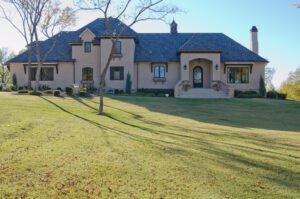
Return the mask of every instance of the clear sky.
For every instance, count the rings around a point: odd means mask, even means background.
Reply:
[[[178,25],[179,32],[220,32],[224,33],[248,48],[250,39],[249,32],[250,28],[254,25],[258,26],[259,34],[260,55],[266,58],[270,61],[269,66],[276,68],[276,73],[273,82],[277,88],[284,79],[285,80],[289,72],[294,70],[300,66],[300,9],[296,8],[295,4],[300,2],[300,0],[207,0],[168,0],[173,4],[181,8],[184,12],[173,15]],[[25,43],[15,30],[6,22],[0,19],[0,47],[5,47],[15,52],[24,48]],[[139,32],[169,32],[169,26],[163,22],[143,22],[135,26],[134,29]],[[79,13],[77,19],[77,25],[71,29],[77,29],[100,16],[96,13]],[[64,4],[69,4],[73,0],[63,0]]]

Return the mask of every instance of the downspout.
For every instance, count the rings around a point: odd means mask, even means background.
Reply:
[[[139,85],[139,64],[137,62],[137,91],[138,93]]]

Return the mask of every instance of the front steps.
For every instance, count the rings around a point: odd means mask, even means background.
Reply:
[[[181,95],[176,98],[182,98],[199,99],[217,99],[232,98],[224,91],[217,91],[213,89],[207,88],[193,88],[186,91],[182,91]]]

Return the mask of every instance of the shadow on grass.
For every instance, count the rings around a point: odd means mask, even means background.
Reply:
[[[108,107],[121,111],[123,111],[131,115],[139,121],[141,125],[130,123],[132,122],[123,120],[111,114],[104,115],[112,120],[130,128],[137,129],[140,133],[136,134],[134,130],[127,131],[117,128],[113,128],[101,123],[82,116],[78,113],[74,113],[68,110],[48,99],[44,97],[40,97],[44,100],[66,113],[84,121],[100,129],[106,133],[114,133],[125,138],[129,139],[149,145],[156,146],[165,153],[170,153],[179,157],[188,157],[200,153],[207,153],[212,160],[224,165],[224,166],[233,170],[239,170],[244,173],[267,179],[268,180],[281,186],[294,190],[299,190],[300,178],[299,179],[300,173],[285,167],[273,164],[269,162],[256,159],[250,157],[254,155],[266,158],[276,158],[288,165],[292,162],[296,164],[299,157],[293,157],[271,151],[272,150],[259,150],[255,148],[248,147],[230,143],[223,142],[216,140],[212,141],[199,137],[181,134],[172,133],[173,126],[170,130],[167,125],[158,123],[163,130],[159,130],[149,127],[149,125],[156,125],[143,119],[143,116],[110,106]],[[98,110],[80,98],[73,98],[79,103],[93,110]],[[246,157],[228,150],[228,147],[242,151],[250,155]],[[254,173],[248,169],[249,167],[258,169],[262,172]],[[208,135],[221,136],[232,136],[227,134],[221,135],[211,133]],[[247,140],[247,136],[241,136],[240,139]],[[258,142],[262,141],[257,138],[254,142]],[[203,131],[198,131],[199,133],[210,133]],[[169,140],[164,138],[171,138],[172,141],[165,141]],[[102,116],[98,116],[100,121]]]

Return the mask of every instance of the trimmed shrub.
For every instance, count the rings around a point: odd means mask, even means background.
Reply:
[[[0,85],[0,91],[4,90],[3,89],[2,85]]]
[[[124,90],[120,89],[115,89],[114,92],[114,94],[119,95],[124,93]]]
[[[174,89],[138,89],[138,91],[137,91],[139,95],[148,94],[151,93],[149,94],[154,94],[154,96],[162,96],[163,93],[165,97],[165,94],[169,94],[170,97],[174,97]],[[143,95],[145,96],[147,95]]]
[[[260,76],[259,88],[259,92],[262,97],[265,97],[266,93],[266,87],[265,82],[262,76]]]
[[[59,97],[60,95],[60,91],[59,90],[55,90],[53,94],[55,95],[53,96]]]
[[[81,88],[79,92],[79,96],[84,97],[88,96],[87,95],[87,88]]]
[[[2,91],[5,92],[12,92],[11,88],[7,87],[5,88],[3,88]]]
[[[43,95],[42,94],[41,92],[37,91],[33,91],[29,92],[30,95],[39,96]]]
[[[261,98],[261,95],[259,94],[255,91],[243,91],[245,92],[241,91],[235,91],[235,97],[238,98]]]
[[[39,90],[45,91],[46,90],[50,90],[51,88],[47,85],[39,85]]]
[[[16,91],[17,90],[15,85],[12,85],[9,87],[11,91]]]
[[[267,96],[266,94],[267,98],[272,99],[277,99],[278,97],[278,93],[277,92],[273,90],[274,91],[271,91],[267,92]]]
[[[28,94],[30,92],[27,90],[18,90],[17,92],[20,94]]]
[[[131,94],[132,84],[131,77],[130,73],[128,73],[126,79],[126,89],[125,89],[127,94]]]
[[[47,90],[43,92],[46,94],[51,94],[52,95],[53,94],[53,90]]]
[[[56,90],[62,91],[62,90],[59,86]]]
[[[277,94],[278,98],[278,99],[282,100],[286,100],[287,96],[288,95],[283,93],[279,93]]]
[[[66,87],[65,90],[67,95],[71,95],[69,96],[73,95],[73,89],[70,87]]]
[[[18,86],[18,90],[24,90],[24,89],[21,85],[19,88]],[[25,89],[25,90],[26,90],[27,89]]]
[[[17,79],[16,74],[13,74],[12,78],[12,82],[14,87],[17,88]],[[13,89],[12,88],[12,90],[13,90]],[[15,90],[16,90],[16,89],[15,88]]]

